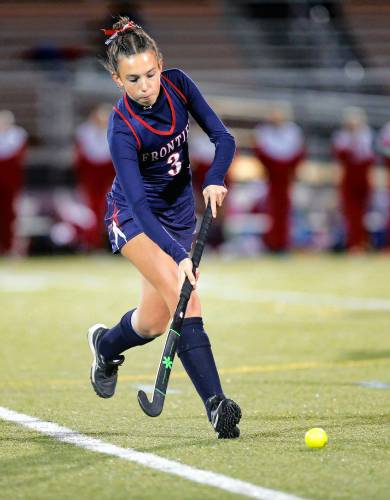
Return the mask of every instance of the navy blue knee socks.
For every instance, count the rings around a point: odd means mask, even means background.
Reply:
[[[223,393],[218,373],[212,351],[209,339],[203,327],[203,322],[201,317],[184,318],[180,337],[178,342],[177,353],[187,373],[204,403],[212,396],[217,395],[223,396]]]
[[[187,373],[204,403],[211,397],[215,395],[223,395],[221,384],[212,351],[209,339],[203,328],[203,322],[201,317],[184,318],[177,349],[178,355]],[[128,349],[136,346],[143,345],[153,340],[142,337],[135,332],[131,323],[131,317],[135,309],[133,309],[125,314],[119,323],[104,334],[99,344],[99,351],[106,359],[115,359],[119,354]]]
[[[155,339],[152,338],[145,338],[136,333],[131,324],[131,318],[135,308],[125,314],[117,325],[107,331],[103,336],[99,344],[99,352],[107,359],[115,359],[119,354],[128,349],[136,346],[143,345]]]

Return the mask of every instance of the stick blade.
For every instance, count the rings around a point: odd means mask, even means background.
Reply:
[[[160,415],[162,411],[165,397],[158,392],[154,391],[152,402],[149,401],[147,396],[144,391],[140,390],[137,396],[138,401],[141,408],[145,414],[151,417],[156,417]]]

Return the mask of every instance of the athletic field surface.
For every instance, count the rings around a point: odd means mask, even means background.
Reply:
[[[342,256],[305,255],[228,261],[206,255],[201,264],[199,287],[206,329],[210,337],[226,395],[236,400],[242,408],[241,437],[236,440],[218,440],[206,417],[203,406],[176,357],[163,413],[158,419],[145,416],[135,398],[140,387],[150,394],[166,336],[127,352],[119,377],[117,392],[111,400],[97,398],[89,383],[91,356],[85,332],[93,323],[115,324],[124,312],[138,304],[139,280],[136,270],[121,257],[47,257],[0,262],[1,343],[0,358],[0,498],[5,499],[205,499],[258,498],[271,500],[314,499],[390,499],[390,255]],[[320,426],[328,433],[329,443],[322,449],[307,449],[304,439],[306,430]]]

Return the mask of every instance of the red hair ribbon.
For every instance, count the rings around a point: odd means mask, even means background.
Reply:
[[[131,22],[126,23],[122,28],[117,30],[113,29],[102,29],[103,33],[108,36],[110,37],[105,41],[105,45],[109,45],[118,35],[120,33],[122,33],[126,31],[132,30],[136,28],[140,28],[140,26],[136,25],[133,21],[129,21]]]

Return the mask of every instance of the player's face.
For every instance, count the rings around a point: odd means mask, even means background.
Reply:
[[[156,102],[160,89],[160,79],[162,68],[162,61],[158,60],[154,51],[148,51],[126,57],[122,56],[118,62],[118,74],[113,74],[112,77],[116,84],[125,90],[129,97],[142,106],[151,106]]]

